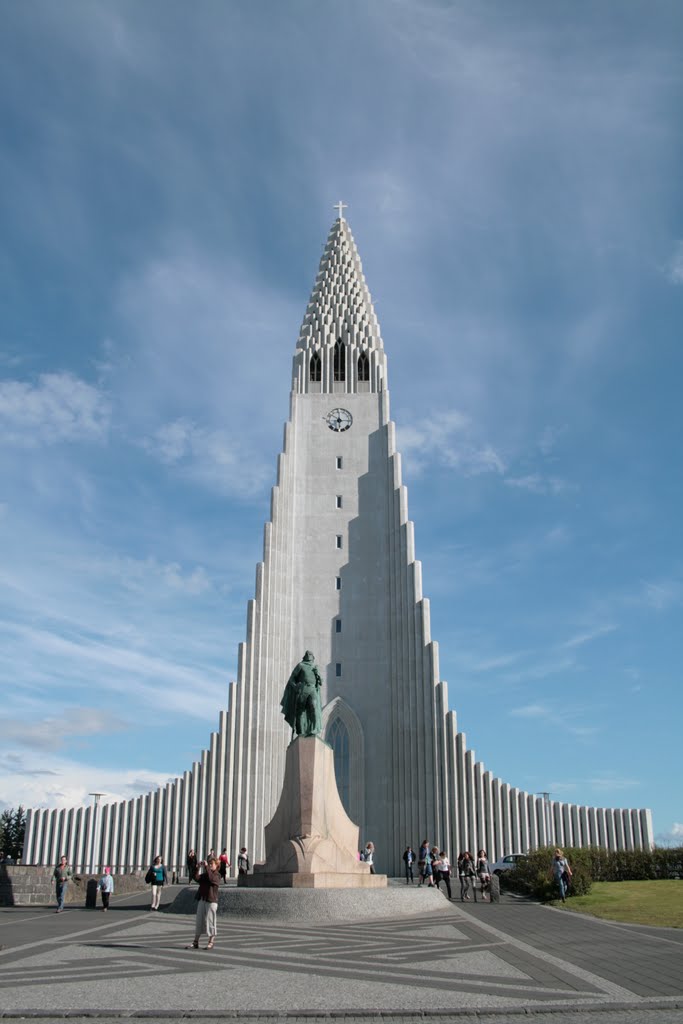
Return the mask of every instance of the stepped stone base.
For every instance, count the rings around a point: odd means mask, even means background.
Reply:
[[[448,915],[445,920],[453,922],[453,905],[435,888],[407,886],[403,883],[385,888],[362,889],[355,887],[349,889],[333,888],[322,889],[308,888],[261,888],[249,889],[226,886],[219,889],[218,916],[237,921],[258,920],[281,923],[304,922],[308,925],[327,924],[333,921],[356,921],[404,918],[411,918],[419,924],[425,916]],[[193,916],[196,912],[196,886],[183,889],[169,906],[162,909],[164,913]]]
[[[238,882],[240,887],[251,888],[286,888],[290,889],[303,888],[387,888],[387,875],[334,872],[317,872],[313,873],[299,872],[261,872],[258,874],[241,876]]]
[[[297,737],[287,748],[283,788],[275,815],[265,829],[266,862],[254,865],[254,875],[238,875],[238,886],[246,888],[318,888],[378,888],[387,886],[387,876],[371,874],[369,865],[358,859],[359,829],[347,815],[339,796],[336,781],[332,748],[317,737]]]

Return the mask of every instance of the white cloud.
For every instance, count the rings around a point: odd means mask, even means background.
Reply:
[[[683,285],[683,239],[676,242],[674,250],[666,270],[667,276],[670,282],[676,285]]]
[[[546,706],[538,704],[530,704],[520,707],[511,709],[509,714],[516,717],[535,718],[547,718],[552,717],[552,712]]]
[[[533,473],[518,477],[504,476],[504,483],[508,486],[538,494],[549,495],[558,495],[569,490],[575,489],[573,485],[557,476],[546,476],[539,473]]]
[[[563,648],[576,648],[617,630],[618,626],[611,624],[606,625],[582,632],[575,635],[560,645]]]
[[[673,823],[671,831],[672,835],[679,838],[683,838],[683,823]]]
[[[48,716],[39,720],[28,721],[24,719],[0,718],[0,735],[7,746],[11,743],[37,750],[48,751],[57,750],[68,744],[73,737],[91,736],[99,733],[117,731],[125,728],[125,723],[114,714],[97,709],[77,707],[65,712]]]
[[[11,806],[63,808],[83,806],[92,804],[91,791],[103,792],[103,803],[126,800],[166,784],[169,774],[134,768],[118,770],[83,763],[48,752],[34,751],[29,755],[11,751],[0,756],[0,806]]]
[[[597,790],[623,790],[640,786],[640,781],[629,777],[620,776],[612,773],[605,773],[604,775],[596,776],[587,780],[590,786]]]
[[[454,469],[466,476],[473,476],[490,472],[503,473],[505,468],[502,458],[491,445],[472,437],[473,429],[469,417],[456,409],[442,412],[399,428],[397,446],[413,473],[418,474],[431,462],[436,462]]]
[[[200,427],[185,418],[181,418],[158,428],[152,436],[143,442],[145,449],[153,456],[157,457],[166,465],[175,467],[183,478],[221,494],[250,497],[260,493],[272,477],[273,467],[260,460],[243,445],[242,441],[221,430],[211,430]]]
[[[643,582],[642,597],[645,604],[655,610],[662,611],[680,603],[683,595],[683,588],[679,580],[663,580],[655,582]]]
[[[31,447],[42,444],[53,444],[65,441],[100,441],[107,435],[110,418],[110,403],[100,391],[70,373],[51,373],[41,375],[35,384],[14,380],[0,381],[0,441]]]

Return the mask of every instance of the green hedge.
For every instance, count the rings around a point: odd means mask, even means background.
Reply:
[[[572,883],[568,895],[583,895],[589,893],[593,881],[614,881],[660,879],[673,879],[683,877],[683,848],[657,848],[653,850],[607,851],[598,847],[567,848],[563,851],[572,869]],[[557,886],[551,878],[551,866],[555,847],[545,847],[530,853],[527,859],[502,876],[504,887],[519,893],[532,896],[546,902],[558,896]]]

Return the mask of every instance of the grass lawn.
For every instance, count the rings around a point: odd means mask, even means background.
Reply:
[[[568,898],[565,908],[609,920],[664,927],[683,927],[683,880],[660,880],[651,881],[595,882],[589,895]],[[554,906],[563,906],[555,901]]]

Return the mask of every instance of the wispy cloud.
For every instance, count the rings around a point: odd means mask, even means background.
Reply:
[[[144,440],[143,445],[150,454],[157,457],[165,464],[174,468],[185,480],[210,489],[220,494],[251,497],[263,491],[273,472],[272,461],[260,460],[243,445],[240,438],[228,435],[225,431],[203,429],[184,417],[160,426],[151,437]]]
[[[641,595],[644,604],[657,611],[664,611],[680,603],[683,599],[683,586],[679,580],[670,579],[657,581],[645,581],[642,586]]]
[[[401,426],[398,431],[398,447],[412,472],[418,474],[430,463],[442,464],[459,472],[465,476],[472,476],[488,473],[503,473],[505,468],[502,458],[490,444],[475,437],[471,420],[462,412],[453,409]]]
[[[576,634],[563,642],[560,646],[564,648],[574,648],[579,647],[601,637],[613,632],[619,628],[616,624],[606,624],[601,626]]]
[[[166,784],[169,774],[133,768],[127,769],[103,768],[97,764],[77,761],[50,751],[33,750],[29,753],[0,754],[0,806],[49,807],[73,807],[90,805],[93,799],[88,795],[93,791],[104,793],[104,803],[128,799]]]
[[[0,381],[0,441],[28,447],[39,445],[50,445],[66,441],[101,441],[106,437],[109,427],[111,409],[109,400],[98,389],[69,373],[50,373],[41,375],[36,383],[13,380]]]
[[[676,285],[683,285],[683,239],[676,242],[671,258],[666,269],[666,275],[669,281]]]
[[[504,483],[508,486],[540,495],[558,495],[570,490],[575,490],[576,486],[557,476],[546,476],[540,473],[533,473],[520,476],[504,476]]]
[[[75,707],[64,713],[52,715],[37,721],[28,721],[24,719],[0,718],[0,735],[6,747],[16,745],[42,751],[55,751],[63,748],[75,737],[91,736],[101,733],[108,733],[125,729],[127,724],[115,714],[96,708]]]

